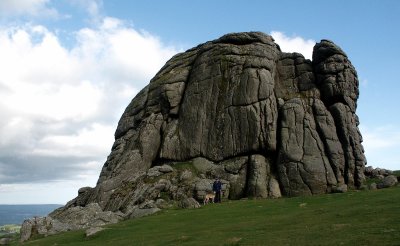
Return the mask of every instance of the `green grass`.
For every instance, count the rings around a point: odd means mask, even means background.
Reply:
[[[286,198],[271,200],[249,200],[231,201],[220,204],[210,204],[199,209],[187,210],[165,210],[155,215],[107,226],[105,230],[90,238],[85,238],[84,231],[69,232],[28,242],[22,245],[169,245],[400,245],[400,187],[371,191],[353,191],[341,194],[332,194],[308,197]]]
[[[369,186],[373,183],[377,184],[381,182],[382,182],[382,180],[378,178],[367,178],[365,182],[365,184]]]

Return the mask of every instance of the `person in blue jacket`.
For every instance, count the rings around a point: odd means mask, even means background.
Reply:
[[[213,191],[215,192],[215,196],[214,201],[216,203],[221,203],[221,196],[222,184],[219,178],[218,178],[214,181],[213,186]]]

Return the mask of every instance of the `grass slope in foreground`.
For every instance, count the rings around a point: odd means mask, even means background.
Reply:
[[[166,210],[156,215],[151,216],[107,226],[105,230],[92,237],[85,238],[84,231],[70,232],[31,241],[22,245],[169,245],[400,245],[400,186],[383,190],[351,192],[340,194],[332,194],[308,197],[287,198],[272,200],[252,200],[230,201],[225,203],[208,205],[199,209],[189,210]]]

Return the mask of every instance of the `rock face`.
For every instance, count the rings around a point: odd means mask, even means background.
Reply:
[[[214,178],[219,177],[223,183],[223,197],[231,199],[240,199],[245,197],[274,198],[282,196],[293,196],[319,194],[356,188],[363,184],[365,160],[356,112],[358,93],[358,81],[356,71],[343,51],[331,41],[323,40],[315,45],[311,62],[298,53],[284,53],[269,35],[257,32],[228,34],[216,40],[205,43],[172,57],[148,84],[130,103],[119,121],[112,150],[102,170],[96,188],[81,188],[77,197],[52,216],[57,219],[59,214],[76,207],[84,207],[94,203],[99,205],[102,210],[121,214],[122,218],[129,218],[148,210],[166,207],[174,200],[188,207],[197,207],[191,198],[201,201],[206,193],[210,192]]]

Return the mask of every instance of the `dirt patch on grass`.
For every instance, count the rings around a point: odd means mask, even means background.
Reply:
[[[239,242],[243,239],[238,237],[237,237],[234,237],[227,239],[227,245],[239,245]]]

